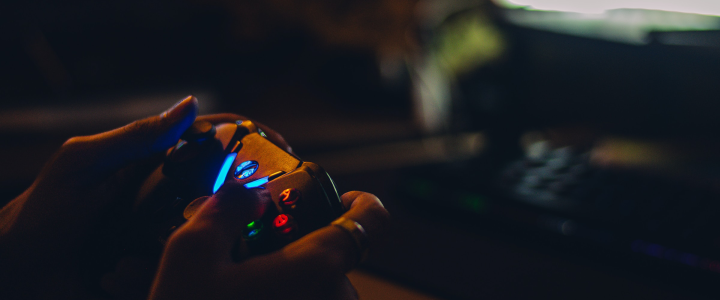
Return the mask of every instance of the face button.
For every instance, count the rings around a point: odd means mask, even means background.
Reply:
[[[289,215],[284,214],[280,214],[275,218],[273,222],[273,226],[277,232],[278,232],[284,235],[291,233],[294,229],[294,223],[292,219]]]
[[[279,199],[283,206],[289,207],[295,205],[300,199],[300,193],[297,189],[293,188],[289,188],[287,189],[286,189],[280,194]]]
[[[275,218],[274,223],[273,223],[275,227],[284,227],[288,222],[288,216],[284,214],[280,214]]]
[[[234,176],[239,179],[245,179],[251,176],[256,172],[259,167],[259,166],[258,162],[254,161],[245,161],[238,165],[234,173]]]
[[[259,220],[249,223],[243,233],[244,238],[247,240],[253,240],[258,238],[259,237],[263,227],[263,225],[260,220]]]

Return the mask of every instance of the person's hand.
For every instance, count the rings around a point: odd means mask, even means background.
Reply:
[[[99,217],[131,200],[144,178],[162,161],[162,152],[177,142],[178,138],[195,120],[197,113],[197,99],[189,97],[161,115],[134,122],[126,126],[96,135],[70,138],[46,165],[30,188],[0,210],[0,289],[4,298],[40,299],[45,298],[58,299],[62,298],[77,299],[94,297],[83,282],[83,264],[88,264],[84,255],[97,239],[96,233],[99,224],[107,221]],[[233,113],[198,117],[214,124],[229,122],[244,118]],[[265,126],[258,124],[275,144],[290,152],[290,148],[281,136]]]
[[[246,189],[241,185],[225,184],[218,193],[207,199],[200,209],[181,227],[171,236],[166,247],[149,299],[157,300],[164,299],[357,299],[357,294],[345,275],[357,262],[360,250],[348,233],[335,226],[327,226],[309,234],[276,252],[247,259],[238,263],[234,262],[232,254],[234,245],[241,239],[243,228],[250,222],[259,218],[266,201],[270,201],[270,196],[265,189]],[[348,192],[341,197],[344,206],[350,209],[342,216],[363,225],[371,248],[382,235],[388,220],[388,214],[377,197],[371,194],[360,192]]]
[[[87,253],[86,248],[98,237],[92,235],[94,228],[104,221],[99,217],[139,186],[140,181],[153,169],[139,166],[150,162],[157,166],[158,160],[153,158],[154,154],[159,154],[177,142],[178,138],[195,120],[197,112],[197,100],[192,95],[160,115],[137,121],[123,127],[95,135],[70,138],[45,166],[32,185],[23,193],[0,210],[0,289],[2,297],[30,299],[86,298],[91,296],[82,281],[83,253]]]
[[[143,180],[162,162],[163,152],[176,143],[181,134],[196,120],[197,110],[197,100],[191,95],[162,114],[134,122],[126,126],[96,135],[70,138],[53,156],[30,187],[0,210],[0,296],[4,298],[82,298],[88,296],[87,284],[83,284],[83,266],[88,264],[87,254],[92,252],[94,244],[104,232],[98,232],[96,228],[107,228],[107,220],[101,219],[108,211],[131,206],[133,198]],[[231,122],[245,118],[232,114],[217,114],[197,118],[214,124]],[[289,151],[289,147],[278,134],[263,125],[258,124],[275,144]],[[145,294],[150,285],[148,281]]]

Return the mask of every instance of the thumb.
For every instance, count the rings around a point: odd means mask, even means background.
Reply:
[[[193,96],[188,96],[166,111],[159,115],[136,121],[120,128],[94,135],[71,138],[62,146],[51,167],[53,175],[61,174],[70,175],[81,184],[91,184],[102,180],[134,161],[145,158],[162,151],[176,143],[182,133],[191,126],[197,114],[198,106],[197,99]]]
[[[268,206],[272,204],[271,197],[267,189],[254,188],[249,190],[237,181],[228,181],[217,193],[209,197],[196,199],[201,202],[200,208],[196,210],[185,224],[172,234],[168,242],[165,256],[169,259],[173,258],[185,261],[189,259],[199,262],[207,268],[208,264],[214,264],[232,261],[231,252],[234,245],[242,235],[243,230],[247,228],[248,224],[261,218]]]

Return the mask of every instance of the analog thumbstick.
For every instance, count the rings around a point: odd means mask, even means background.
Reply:
[[[207,139],[215,136],[216,130],[214,125],[209,122],[205,121],[197,121],[192,124],[190,128],[186,130],[180,138],[188,142],[201,142]]]

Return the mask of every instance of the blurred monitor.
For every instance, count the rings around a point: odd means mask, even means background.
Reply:
[[[492,57],[441,61],[441,65],[453,72],[453,121],[485,133],[487,145],[481,158],[464,166],[443,165],[429,171],[408,170],[403,190],[414,203],[427,203],[435,212],[452,206],[452,217],[459,212],[478,230],[498,231],[540,248],[564,249],[563,256],[583,255],[589,264],[619,266],[620,271],[714,297],[719,295],[714,288],[720,274],[720,165],[718,144],[720,76],[720,1],[601,1],[495,0],[497,14],[470,9],[449,17],[436,33],[436,56],[451,57],[476,52],[496,51]],[[471,44],[463,36],[478,37]]]
[[[507,9],[506,16],[510,21],[517,24],[540,29],[580,36],[591,37],[633,44],[646,44],[650,42],[649,33],[655,31],[703,31],[720,29],[720,3],[712,1],[697,0],[683,1],[649,1],[635,0],[591,1],[553,0],[495,0],[495,4]],[[667,41],[671,43],[677,43],[677,41]]]
[[[451,68],[455,56],[472,51],[462,49],[474,47],[477,61],[463,57],[454,69],[458,83],[458,94],[455,112],[477,129],[517,131],[530,127],[581,125],[615,133],[646,137],[693,136],[705,138],[714,135],[714,128],[720,128],[720,118],[716,117],[720,104],[715,100],[720,91],[720,72],[720,4],[712,1],[593,1],[494,0],[498,10],[489,17],[466,18],[478,12],[466,11],[449,18],[438,32],[439,56],[446,55]],[[478,37],[474,43],[458,43],[457,32],[463,30],[464,34]],[[473,65],[472,71],[463,71]]]

